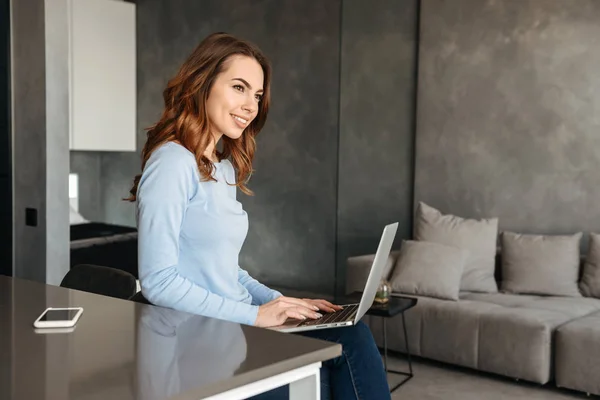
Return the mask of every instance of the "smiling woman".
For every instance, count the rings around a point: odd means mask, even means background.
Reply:
[[[159,121],[148,129],[147,140],[142,152],[142,170],[156,149],[168,142],[178,143],[194,154],[203,179],[213,181],[214,163],[230,157],[236,173],[237,185],[245,194],[252,195],[246,184],[251,174],[255,147],[255,138],[264,125],[268,114],[270,98],[271,65],[257,46],[224,33],[214,33],[201,42],[183,64],[176,75],[168,83],[163,93],[165,108]],[[137,175],[127,201],[136,201],[138,185],[142,175]],[[223,139],[223,152],[216,151],[216,144]]]
[[[129,200],[135,201],[138,232],[138,272],[143,296],[152,304],[210,317],[261,327],[277,327],[289,319],[314,320],[342,308],[324,300],[286,297],[255,280],[238,265],[239,254],[248,232],[248,216],[236,196],[236,187],[248,195],[252,193],[246,186],[252,170],[256,136],[264,125],[268,113],[271,70],[267,60],[256,46],[227,34],[219,33],[208,37],[194,50],[164,91],[165,108],[162,117],[148,132],[148,138],[143,150],[142,174],[136,176]],[[321,378],[321,391],[323,399],[387,399],[389,394],[382,362],[372,336],[365,324],[359,323],[352,327],[305,332],[303,335],[341,343],[345,349],[342,357],[325,362]],[[265,394],[278,399],[287,398],[284,388]],[[216,144],[223,140],[223,151],[216,151]]]

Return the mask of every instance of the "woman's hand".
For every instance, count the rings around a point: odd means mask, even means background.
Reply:
[[[306,302],[314,306],[317,306],[319,310],[330,313],[333,312],[339,311],[343,309],[343,307],[336,305],[335,305],[330,302],[326,300],[320,299],[302,299]]]
[[[292,318],[302,320],[309,318],[316,319],[321,317],[322,315],[318,313],[319,306],[300,299],[282,296],[274,300],[259,307],[258,314],[254,325],[260,327],[270,327],[282,325],[288,318]]]

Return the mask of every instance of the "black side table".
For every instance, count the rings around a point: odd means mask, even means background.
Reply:
[[[401,375],[406,376],[403,380],[391,389],[390,392],[393,392],[413,377],[412,363],[408,343],[408,338],[405,319],[404,312],[417,305],[417,298],[415,298],[393,295],[386,304],[374,303],[366,314],[375,316],[382,317],[383,324],[384,344],[384,364],[386,373]],[[398,315],[401,314],[405,341],[405,347],[409,370],[408,372],[392,370],[388,369],[387,344],[387,320]],[[347,304],[351,302],[359,302],[361,297],[361,292],[356,292],[344,298],[345,302],[339,302],[336,304]]]
[[[391,389],[390,392],[393,392],[413,377],[412,364],[408,342],[408,338],[404,312],[417,304],[417,299],[408,297],[396,296],[392,296],[387,304],[374,303],[366,314],[370,315],[382,317],[383,324],[384,344],[384,364],[386,373],[401,375],[406,376],[403,380]],[[396,316],[401,313],[405,342],[405,348],[408,362],[409,372],[397,371],[388,369],[387,362],[387,326],[386,321],[391,318]]]

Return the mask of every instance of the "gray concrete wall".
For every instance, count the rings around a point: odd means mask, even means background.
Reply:
[[[12,111],[14,216],[13,238],[14,242],[14,271],[13,276],[42,282],[46,281],[46,105],[44,0],[11,0]],[[34,208],[38,214],[38,225],[34,227],[25,225],[25,208]]]
[[[344,293],[346,259],[350,256],[375,253],[385,224],[399,222],[395,247],[399,246],[401,239],[410,237],[412,219],[414,131],[416,67],[417,0],[344,0],[343,5],[342,29],[339,146],[339,154],[337,254],[337,292]]]
[[[468,0],[423,0],[421,14],[417,132],[415,200],[423,200],[444,211],[472,217],[499,216],[501,229],[523,232],[555,233],[600,230],[600,209],[596,206],[600,193],[600,119],[598,111],[600,107],[600,2],[593,0],[566,1],[558,0],[496,1]]]

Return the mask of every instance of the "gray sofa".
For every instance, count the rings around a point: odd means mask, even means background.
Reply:
[[[593,394],[600,395],[600,299],[490,293],[461,292],[459,302],[418,296],[418,305],[406,313],[408,342],[411,353],[426,358],[542,384],[555,380],[558,386]],[[346,294],[363,290],[374,254],[348,258],[347,263]],[[387,322],[389,350],[405,352],[402,319],[395,318]],[[371,328],[378,345],[382,346],[383,340],[382,323],[378,317],[366,316],[365,320]],[[385,276],[388,280],[400,251],[393,251],[387,261]],[[496,279],[500,280],[500,255],[498,255]]]

